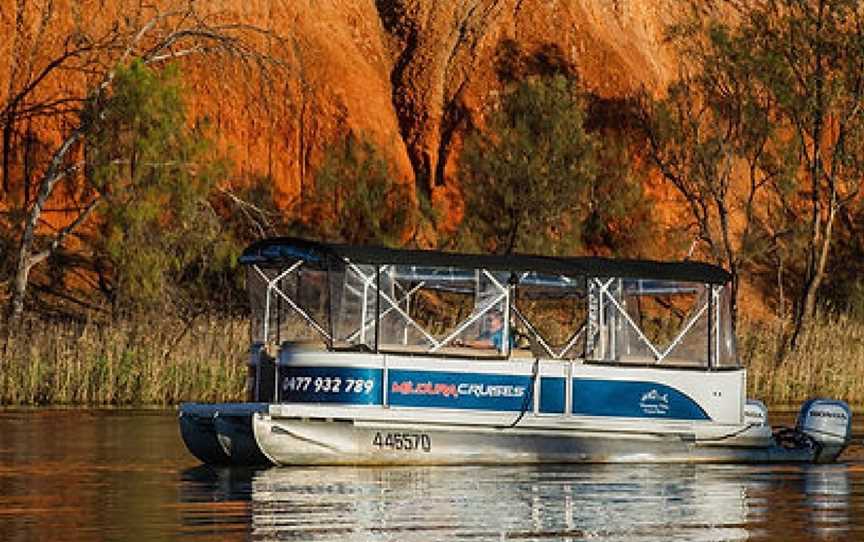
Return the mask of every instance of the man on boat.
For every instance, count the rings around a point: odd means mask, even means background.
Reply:
[[[486,331],[480,334],[478,338],[474,340],[464,341],[458,340],[453,342],[455,346],[462,346],[474,348],[496,349],[503,352],[503,334],[504,328],[503,315],[498,309],[491,309],[486,316]],[[511,347],[515,346],[512,334],[511,333],[509,342]]]

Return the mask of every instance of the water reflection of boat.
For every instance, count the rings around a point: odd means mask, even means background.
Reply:
[[[849,498],[851,491],[848,472],[844,465],[826,465],[808,469],[805,474],[805,482],[804,487],[807,497],[807,503],[813,528],[822,538],[839,537],[845,536],[849,529],[850,520],[849,515]]]
[[[750,466],[678,464],[674,465],[587,465],[479,466],[359,468],[355,467],[296,467],[291,469],[195,468],[183,472],[180,498],[183,522],[189,529],[231,525],[231,531],[243,531],[247,540],[406,540],[455,539],[654,540],[675,541],[814,538],[855,540],[856,519],[852,499],[856,488],[847,465],[770,465]]]
[[[795,428],[773,432],[763,404],[746,400],[746,370],[739,364],[729,312],[729,274],[714,266],[692,262],[669,263],[593,258],[501,257],[324,244],[295,239],[271,239],[251,245],[240,259],[248,268],[248,285],[253,312],[249,391],[253,403],[181,406],[181,428],[189,449],[204,462],[247,463],[262,456],[277,464],[431,464],[581,462],[833,462],[849,442],[851,412],[845,402],[829,400],[808,401],[802,408]]]
[[[334,468],[271,469],[258,472],[252,482],[252,536],[257,539],[352,540],[506,539],[701,540],[743,540],[748,538],[747,522],[746,483],[740,477],[728,476],[706,468],[692,465],[640,466],[593,465],[570,469],[559,466],[525,467],[486,467]]]

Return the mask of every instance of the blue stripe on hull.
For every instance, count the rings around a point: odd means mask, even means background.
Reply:
[[[540,400],[539,409],[541,413],[556,414],[563,414],[565,411],[565,378],[541,377],[540,388]]]
[[[683,393],[669,386],[653,382],[600,380],[576,378],[573,382],[573,414],[597,416],[691,420],[706,420],[710,419],[704,410],[692,399]]]
[[[395,407],[410,407],[520,412],[524,410],[533,411],[532,380],[529,376],[516,375],[397,369],[390,369],[386,385],[383,369],[347,367],[313,367],[284,365],[279,367],[279,403],[318,403],[368,405],[383,405],[383,386],[387,385],[388,404]],[[694,400],[678,390],[667,385],[648,381],[627,381],[575,378],[571,382],[573,393],[572,415],[691,420],[709,420],[709,416]],[[566,379],[559,377],[540,377],[539,413],[565,414]]]

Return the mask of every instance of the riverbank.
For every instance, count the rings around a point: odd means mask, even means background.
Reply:
[[[124,322],[107,325],[29,321],[0,346],[0,405],[65,405],[168,406],[184,401],[237,401],[243,398],[246,371],[248,323],[238,319],[199,318],[191,322],[165,321]],[[779,324],[744,322],[739,327],[739,354],[749,368],[748,396],[761,399],[767,404],[795,408],[808,397],[823,396],[842,399],[854,405],[864,405],[864,323],[842,316],[821,316],[802,337],[799,349],[780,358],[779,354],[783,329]]]

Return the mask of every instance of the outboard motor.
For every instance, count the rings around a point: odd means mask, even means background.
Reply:
[[[818,449],[813,462],[820,463],[831,462],[835,460],[850,442],[852,417],[851,410],[845,402],[837,400],[821,399],[811,399],[802,405],[796,423],[796,430],[808,436],[818,444]]]

